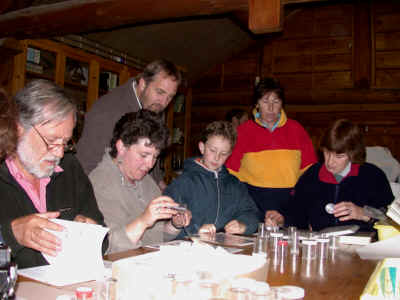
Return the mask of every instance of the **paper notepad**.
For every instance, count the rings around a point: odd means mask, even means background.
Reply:
[[[50,265],[22,269],[18,270],[18,274],[45,283],[56,286],[63,286],[96,279],[104,275],[106,271],[102,257],[102,243],[106,234],[109,229],[98,225],[57,219],[50,220],[65,227],[65,230],[61,232],[53,231],[49,231],[62,240],[62,250],[54,257],[42,253]]]
[[[370,244],[372,240],[375,235],[375,232],[360,232],[350,235],[344,235],[339,237],[339,239],[340,243],[344,244],[361,245],[366,245]]]

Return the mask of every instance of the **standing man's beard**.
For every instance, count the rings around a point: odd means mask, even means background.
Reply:
[[[48,153],[38,161],[35,162],[34,155],[32,151],[32,147],[30,147],[27,143],[25,136],[22,136],[17,148],[17,154],[19,159],[21,163],[25,169],[27,171],[38,178],[42,178],[49,177],[54,173],[55,168],[60,162],[60,158],[56,157],[50,153]],[[47,167],[39,167],[43,161],[54,162],[54,165],[50,165]]]

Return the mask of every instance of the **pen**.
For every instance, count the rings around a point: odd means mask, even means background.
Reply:
[[[70,207],[65,207],[67,208],[62,208],[58,210],[61,214],[61,212],[65,212],[73,209]]]

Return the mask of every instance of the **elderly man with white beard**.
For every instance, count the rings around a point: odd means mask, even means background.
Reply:
[[[76,221],[104,225],[103,216],[98,208],[90,181],[83,171],[78,161],[72,153],[68,153],[72,146],[71,140],[76,121],[76,106],[73,100],[65,94],[64,90],[53,83],[45,80],[33,80],[14,97],[17,106],[18,114],[17,120],[18,140],[16,153],[6,158],[0,165],[0,196],[1,202],[0,219],[1,233],[5,242],[11,249],[19,268],[29,267],[48,264],[41,252],[54,256],[62,249],[61,241],[47,230],[63,231],[63,227],[51,221],[50,218],[59,218]],[[107,239],[103,245],[104,252],[107,246]]]

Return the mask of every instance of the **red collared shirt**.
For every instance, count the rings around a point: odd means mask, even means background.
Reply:
[[[46,201],[46,186],[51,181],[50,177],[47,177],[39,179],[39,195],[33,185],[28,181],[24,175],[17,166],[14,159],[10,158],[6,158],[6,164],[10,172],[10,173],[25,191],[31,200],[37,210],[41,213],[47,212]],[[59,166],[55,166],[55,172],[61,172],[64,170]]]

